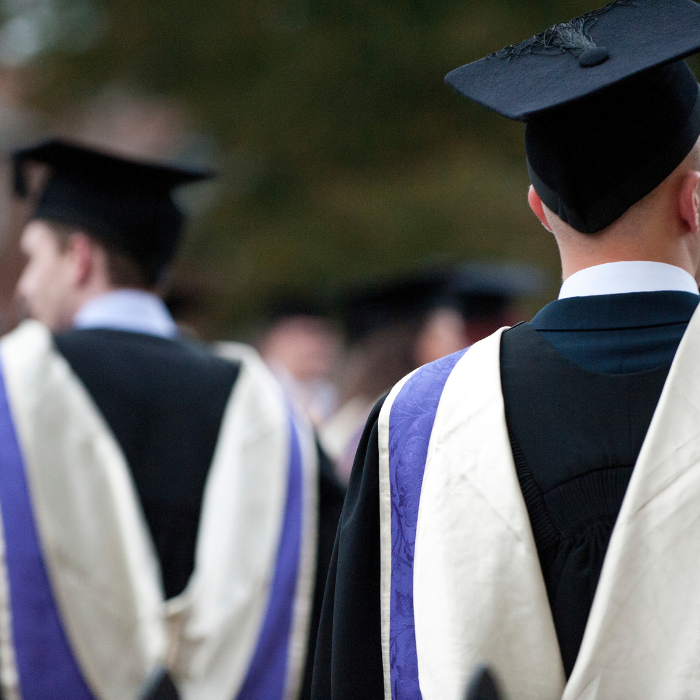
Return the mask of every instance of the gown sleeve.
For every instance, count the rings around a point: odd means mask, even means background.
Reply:
[[[331,559],[321,615],[314,667],[311,698],[315,700],[384,700],[380,615],[380,555],[378,419],[384,398],[374,408],[367,422],[356,455]]]
[[[302,687],[298,700],[309,700],[311,694],[312,672],[325,587],[339,521],[345,497],[345,489],[337,479],[332,462],[317,442],[319,461],[319,521],[317,555],[317,569],[309,632],[309,638]]]
[[[316,643],[316,632],[318,628],[327,574],[333,550],[335,537],[346,491],[335,476],[333,465],[317,442],[319,461],[319,520],[316,579],[312,609],[308,647],[301,689],[297,700],[309,700],[311,693],[312,670]],[[143,700],[180,700],[180,697],[169,675],[165,674],[150,692],[146,693]]]

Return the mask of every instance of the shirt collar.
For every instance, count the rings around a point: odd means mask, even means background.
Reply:
[[[603,264],[584,269],[572,275],[563,283],[559,296],[559,300],[567,298],[644,292],[677,291],[687,292],[698,295],[698,285],[692,276],[686,271],[678,267],[663,263],[647,261],[625,261]]]
[[[76,329],[105,329],[139,333],[161,337],[172,338],[177,335],[178,329],[166,306],[160,298],[153,294],[141,290],[121,289],[100,295],[85,303],[74,317],[73,324]]]

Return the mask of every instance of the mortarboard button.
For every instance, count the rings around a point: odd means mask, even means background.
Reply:
[[[594,47],[583,52],[578,59],[579,65],[584,68],[588,68],[597,66],[603,63],[609,59],[610,55],[609,51],[603,47]]]

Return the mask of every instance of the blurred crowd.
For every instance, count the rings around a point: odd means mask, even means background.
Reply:
[[[362,430],[374,404],[400,379],[419,367],[469,346],[504,326],[511,326],[528,319],[522,301],[542,294],[545,284],[544,273],[535,267],[517,263],[495,262],[436,267],[372,283],[359,283],[351,288],[325,296],[291,290],[270,297],[266,317],[254,341],[263,358],[317,428],[322,445],[335,464],[338,477],[347,484]]]
[[[548,287],[545,272],[531,265],[506,261],[432,265],[332,288],[325,286],[284,286],[269,290],[252,332],[247,332],[242,340],[251,340],[276,376],[317,428],[323,447],[336,466],[340,481],[347,483],[362,428],[374,404],[391,386],[416,368],[457,351],[485,337],[501,327],[527,320],[527,299],[542,297]],[[0,144],[7,152],[48,132],[129,157],[193,166],[212,162],[211,144],[192,130],[187,115],[175,102],[136,94],[112,86],[93,98],[49,120],[22,107],[11,85],[0,86]],[[14,291],[24,260],[19,248],[19,235],[34,201],[9,200],[11,169],[7,158],[0,160],[0,174],[5,185],[0,210],[2,234],[0,238],[0,328],[7,332],[28,313]],[[169,276],[164,299],[183,332],[195,337],[206,336],[206,284],[191,276]],[[190,219],[211,207],[216,185],[205,183],[192,192],[178,192],[178,202]],[[46,174],[39,169],[29,173],[37,193]]]

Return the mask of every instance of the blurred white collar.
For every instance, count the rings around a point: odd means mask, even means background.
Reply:
[[[558,299],[588,296],[643,292],[672,291],[679,291],[699,294],[698,285],[693,277],[686,271],[678,267],[663,263],[647,261],[627,261],[603,264],[584,269],[570,276],[563,284]]]
[[[177,335],[178,329],[164,302],[155,295],[141,290],[121,289],[106,293],[92,299],[83,305],[74,317],[73,324],[75,328],[86,329],[96,328],[140,333],[162,337],[171,338]]]

